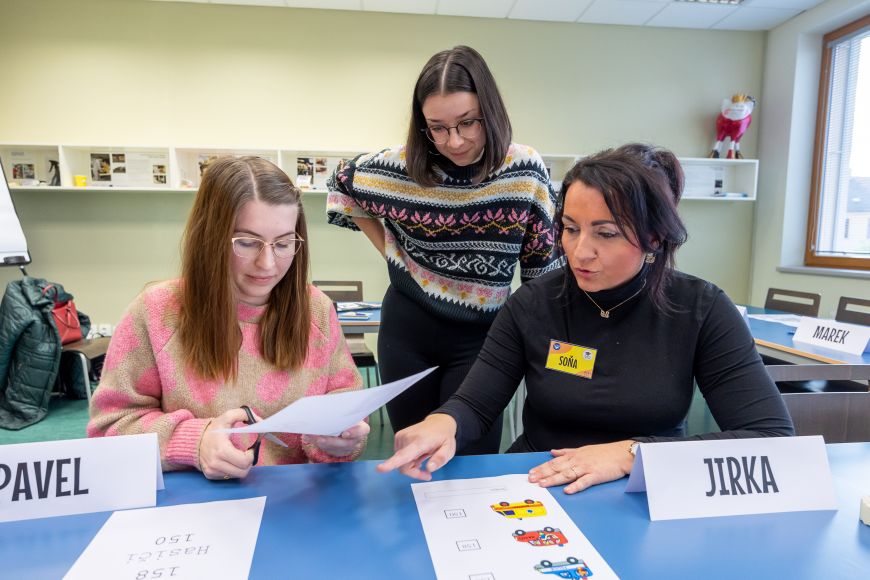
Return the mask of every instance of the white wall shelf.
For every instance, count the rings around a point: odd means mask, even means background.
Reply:
[[[203,167],[214,157],[225,155],[254,155],[268,159],[283,169],[305,193],[326,194],[326,180],[342,161],[355,157],[359,152],[340,150],[196,147],[56,145],[46,144],[0,144],[0,158],[12,189],[31,192],[42,191],[86,192],[93,191],[138,192],[193,192],[198,188]],[[755,201],[758,173],[758,159],[716,159],[684,157],[679,159],[687,176],[683,200],[730,201]],[[558,190],[565,175],[582,156],[571,154],[542,154],[554,187]],[[57,162],[60,174],[60,186],[50,186],[52,161]]]

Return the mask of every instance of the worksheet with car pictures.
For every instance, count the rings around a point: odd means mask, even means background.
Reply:
[[[266,500],[265,496],[247,499],[187,504],[114,512],[66,575],[65,579],[121,578],[133,580],[218,578],[223,579],[244,579],[248,578]]]
[[[437,577],[443,580],[546,580],[558,578],[579,579],[590,577],[599,579],[618,578],[606,562],[556,501],[548,490],[528,482],[526,473],[496,477],[442,481],[412,484],[412,489]]]

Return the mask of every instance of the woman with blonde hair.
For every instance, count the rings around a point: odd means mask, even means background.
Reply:
[[[270,162],[256,157],[215,159],[205,173],[186,226],[183,244],[181,278],[150,286],[129,307],[112,337],[101,382],[92,401],[89,437],[157,432],[164,470],[198,468],[209,479],[243,478],[254,463],[277,464],[352,460],[361,453],[369,427],[361,421],[337,437],[302,437],[292,433],[277,436],[286,447],[267,440],[252,442],[250,436],[230,436],[219,431],[250,419],[244,407],[265,418],[301,397],[361,388],[362,382],[346,346],[330,299],[308,283],[309,256],[305,218],[299,192],[285,173]]]

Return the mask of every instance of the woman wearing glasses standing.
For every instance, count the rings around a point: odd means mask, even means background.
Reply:
[[[130,306],[115,330],[105,361],[101,382],[92,400],[89,437],[157,432],[164,470],[198,468],[210,479],[244,478],[255,459],[251,436],[231,436],[216,431],[250,420],[243,406],[266,418],[303,396],[358,389],[363,385],[345,343],[331,301],[308,283],[309,253],[305,243],[306,227],[299,191],[279,168],[262,158],[225,158],[212,162],[205,173],[188,220],[183,242],[181,278],[149,287]],[[369,429],[363,421],[336,437],[302,437],[292,434],[278,434],[283,446],[268,440],[256,441],[260,464],[347,461],[359,456]]]
[[[455,392],[477,356],[492,321],[510,293],[510,285],[518,262],[524,282],[555,267],[553,221],[555,198],[544,163],[535,149],[511,142],[511,123],[492,74],[480,54],[468,47],[460,46],[435,54],[424,67],[414,89],[407,143],[401,147],[361,156],[337,170],[328,183],[327,213],[330,224],[363,231],[386,260],[391,284],[384,298],[378,345],[380,371],[384,381],[391,381],[435,365],[440,368],[386,405],[395,431],[421,421]],[[500,418],[486,434],[460,451],[467,454],[498,452],[502,424]]]

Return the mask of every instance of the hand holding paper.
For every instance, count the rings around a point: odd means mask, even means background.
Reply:
[[[222,429],[226,433],[258,433],[277,432],[337,436],[366,417],[438,367],[434,367],[411,376],[382,386],[361,390],[306,397],[298,400],[272,416],[254,424],[243,427]]]

